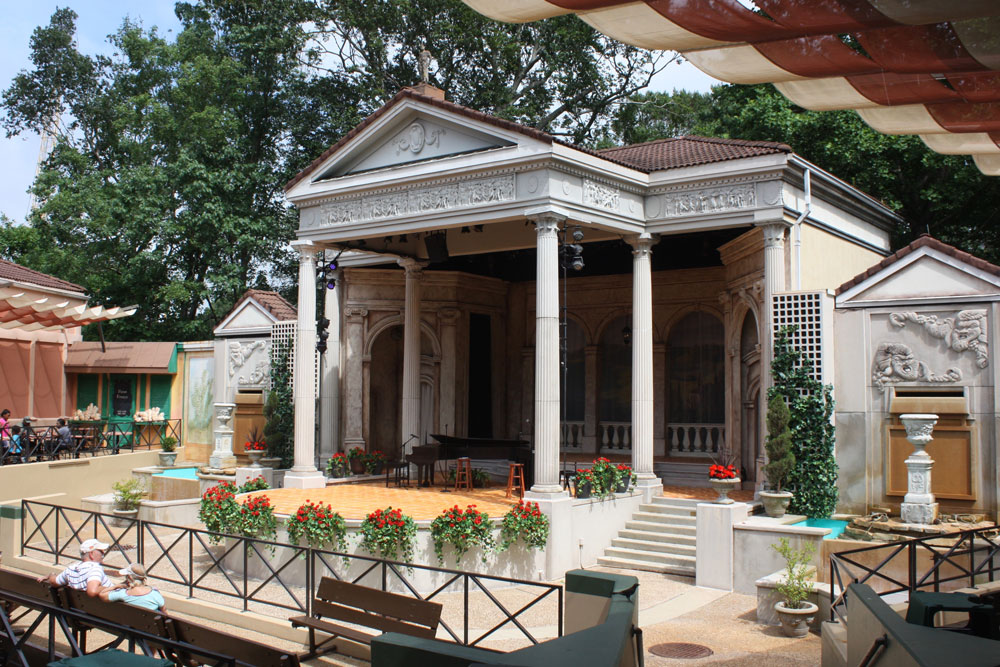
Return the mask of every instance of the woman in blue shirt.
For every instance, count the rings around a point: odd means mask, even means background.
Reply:
[[[147,574],[144,567],[137,562],[119,571],[119,574],[125,577],[125,582],[114,589],[108,589],[99,593],[102,600],[114,602],[120,601],[135,606],[156,611],[163,611],[165,604],[164,598],[160,592],[146,584]]]

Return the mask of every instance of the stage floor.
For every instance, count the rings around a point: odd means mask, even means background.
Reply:
[[[323,489],[272,489],[252,494],[269,496],[277,514],[293,514],[307,501],[327,503],[346,520],[362,520],[375,509],[398,508],[416,520],[433,520],[443,511],[456,505],[464,509],[467,505],[471,505],[495,518],[501,517],[518,501],[518,497],[505,498],[506,484],[496,484],[484,489],[443,492],[443,486],[417,487],[415,483],[408,487],[385,486],[384,480],[354,483],[342,483],[330,485]]]

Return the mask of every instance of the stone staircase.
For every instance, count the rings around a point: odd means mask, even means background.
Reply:
[[[694,576],[696,559],[696,504],[703,501],[672,498],[654,497],[651,503],[641,505],[605,552],[603,557],[598,558],[598,564],[604,566]]]

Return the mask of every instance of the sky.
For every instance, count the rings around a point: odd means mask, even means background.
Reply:
[[[46,25],[57,7],[69,5],[77,14],[77,38],[79,50],[86,54],[111,53],[106,36],[116,31],[126,16],[139,21],[147,28],[156,26],[161,33],[178,30],[180,26],[173,12],[174,0],[64,0],[57,2],[46,0],[0,0],[3,18],[0,22],[0,90],[6,90],[17,73],[29,67],[29,42],[32,31],[40,25]],[[27,191],[34,179],[41,140],[37,135],[25,133],[9,139],[0,132],[0,212],[19,223],[25,219],[31,203]],[[650,90],[669,90],[680,89],[705,92],[712,86],[720,82],[704,74],[688,63],[670,65],[654,79]]]

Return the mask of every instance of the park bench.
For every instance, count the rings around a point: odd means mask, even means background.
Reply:
[[[171,637],[176,641],[195,646],[209,648],[212,652],[222,654],[233,658],[236,665],[247,667],[298,667],[300,663],[297,655],[259,642],[210,628],[195,622],[172,617],[169,624]],[[199,665],[206,664],[204,660],[199,659],[195,656],[205,657],[205,654],[179,652],[173,657],[178,664]]]
[[[377,590],[368,587],[323,577],[313,602],[312,615],[290,618],[293,627],[306,627],[309,631],[309,651],[299,658],[308,659],[336,651],[334,641],[338,638],[344,638],[361,644],[370,645],[372,639],[379,635],[340,624],[342,623],[374,629],[383,632],[393,632],[430,639],[435,637],[442,610],[442,604]],[[317,642],[317,631],[329,636]]]

